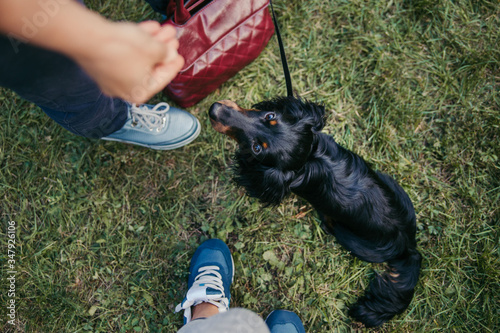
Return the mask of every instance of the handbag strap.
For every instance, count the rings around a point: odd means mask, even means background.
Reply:
[[[181,25],[187,22],[191,16],[189,12],[185,7],[185,0],[175,0],[175,9],[173,21],[177,24]],[[169,2],[172,3],[174,2]]]
[[[286,83],[287,91],[287,96],[289,97],[293,97],[293,92],[291,79],[289,70],[282,40],[278,25],[275,14],[273,6],[271,0],[269,0],[270,5],[273,18],[273,22],[275,27],[276,34],[278,41],[280,52],[281,60],[283,68]]]

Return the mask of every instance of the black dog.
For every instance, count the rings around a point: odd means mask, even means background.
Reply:
[[[323,107],[294,97],[284,97],[259,103],[249,110],[242,109],[232,101],[221,101],[212,105],[209,114],[214,129],[236,140],[239,146],[236,156],[235,179],[238,184],[244,187],[249,195],[260,199],[263,203],[277,205],[291,192],[303,197],[318,211],[322,221],[322,228],[327,232],[335,235],[339,243],[361,260],[376,263],[388,262],[388,269],[381,275],[377,274],[366,292],[350,310],[350,315],[368,327],[378,326],[405,310],[411,302],[420,271],[421,257],[416,248],[416,219],[412,203],[402,188],[389,176],[372,170],[362,158],[340,146],[330,136],[320,133],[324,125],[325,112]]]

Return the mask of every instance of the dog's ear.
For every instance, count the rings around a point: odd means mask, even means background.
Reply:
[[[254,164],[251,168],[247,168],[248,164],[239,162],[236,166],[235,171],[235,180],[237,184],[245,188],[246,191],[249,196],[257,198],[263,203],[267,205],[278,205],[291,192],[290,185],[292,183],[295,173],[291,171],[283,172],[275,168],[265,166],[261,164]]]
[[[308,115],[310,115],[312,122],[312,127],[311,128],[314,133],[318,133],[324,128],[325,124],[325,107],[322,105],[306,101],[304,104],[304,108],[306,111]]]
[[[292,171],[287,171],[283,172],[275,168],[268,168],[264,172],[264,177],[261,183],[263,188],[260,200],[264,203],[272,205],[276,205],[280,204],[285,197],[291,193],[290,184],[292,183],[295,173]]]
[[[325,106],[299,98],[288,98],[284,99],[284,103],[286,112],[285,114],[290,117],[291,121],[288,122],[292,123],[296,123],[301,125],[300,127],[296,127],[296,129],[301,129],[301,128],[309,130],[309,129],[315,134],[319,133],[323,128],[325,124]]]

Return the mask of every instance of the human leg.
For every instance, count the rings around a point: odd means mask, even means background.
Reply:
[[[172,107],[165,103],[154,106],[150,105],[135,106],[117,98],[112,98],[103,94],[93,80],[72,60],[60,54],[23,43],[12,37],[0,35],[0,85],[14,91],[23,98],[36,104],[50,117],[63,127],[75,134],[91,138],[102,138],[108,140],[124,142],[162,150],[178,148],[193,141],[199,134],[201,127],[198,120],[188,112]]]
[[[166,13],[166,9],[168,4],[170,0],[145,0],[153,9],[155,11],[159,13],[164,14]]]
[[[261,317],[255,313],[249,310],[240,308],[234,308],[224,313],[219,313],[210,317],[202,319],[196,319],[191,321],[180,329],[177,333],[201,333],[199,332],[208,333],[270,333],[269,328]]]
[[[230,288],[234,275],[234,263],[229,249],[223,241],[216,239],[210,239],[201,244],[195,252],[191,261],[188,283],[188,291],[182,303],[176,307],[176,313],[184,309],[184,326],[180,329],[179,333],[209,332],[226,333],[244,332],[253,333],[269,333],[267,326],[257,314],[245,309],[229,309],[231,295]]]
[[[228,312],[231,296],[230,289],[234,276],[234,263],[229,249],[225,243],[218,239],[209,239],[199,246],[192,257],[190,265],[188,283],[188,290],[184,299],[181,303],[177,305],[175,311],[179,312],[184,309],[184,323],[187,324],[192,320],[193,316],[192,308],[203,303],[207,303],[217,308],[218,313]]]
[[[94,138],[99,138],[112,133],[123,127],[127,119],[127,113],[128,105],[123,100],[111,98],[102,94],[96,84],[70,59],[60,54],[23,43],[13,37],[0,35],[0,85],[14,91],[23,98],[38,105],[43,111],[63,127],[78,135]]]
[[[305,333],[304,327],[299,317],[291,311],[281,310],[273,311],[264,322],[261,317],[251,311],[244,309],[229,309],[230,297],[230,286],[234,277],[234,263],[229,249],[223,241],[211,238],[198,247],[191,261],[188,283],[188,291],[184,299],[176,308],[176,313],[184,309],[184,326],[177,332],[182,333],[193,333],[197,332],[212,333],[236,333],[240,332],[253,333],[289,333]]]

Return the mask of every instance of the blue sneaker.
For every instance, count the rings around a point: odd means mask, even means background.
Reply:
[[[276,310],[271,312],[265,321],[269,328],[272,333],[305,333],[304,327],[299,317],[293,312],[285,310]]]
[[[218,307],[220,313],[225,312],[229,309],[230,297],[230,286],[233,281],[234,275],[234,263],[229,249],[225,243],[218,239],[211,239],[206,241],[198,247],[191,260],[189,277],[188,282],[188,291],[183,301],[176,306],[175,313],[184,310],[184,324],[190,323],[192,315],[190,308],[204,302],[212,304]]]
[[[146,104],[139,106],[133,104],[129,106],[128,113],[128,119],[124,126],[119,130],[101,139],[106,140],[115,141],[133,144],[159,150],[167,150],[179,148],[193,141],[199,135],[201,128],[199,121],[192,115],[188,112],[175,108],[164,102],[154,106]]]

